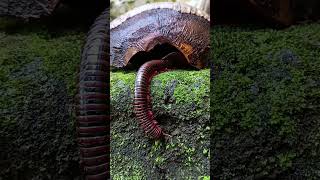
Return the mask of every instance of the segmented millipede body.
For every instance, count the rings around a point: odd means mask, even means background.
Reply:
[[[109,62],[109,11],[105,10],[96,20],[88,34],[86,42],[83,48],[81,59],[80,71],[78,75],[78,91],[77,98],[78,102],[77,111],[77,139],[80,150],[80,157],[82,170],[84,179],[89,180],[101,180],[110,179],[109,167],[110,159],[109,155],[110,151],[110,129],[109,125],[110,121],[109,96],[109,81],[110,77]]]
[[[151,79],[156,75],[162,72],[169,70],[168,68],[174,68],[169,66],[169,62],[165,60],[151,60],[142,65],[137,74],[135,85],[135,90],[134,109],[137,117],[140,121],[139,122],[144,131],[148,134],[155,138],[160,138],[162,135],[162,130],[159,126],[153,114],[151,106],[150,87]]]
[[[185,4],[179,3],[167,3],[155,3],[142,6],[130,11],[111,22],[110,29],[110,65],[114,68],[135,69],[139,68],[136,79],[135,86],[134,111],[139,122],[145,133],[153,138],[160,138],[166,135],[157,122],[152,111],[150,88],[150,84],[152,79],[155,75],[168,70],[189,67],[193,67],[198,69],[203,68],[208,65],[208,57],[210,38],[209,34],[210,22],[209,16],[204,12]]]

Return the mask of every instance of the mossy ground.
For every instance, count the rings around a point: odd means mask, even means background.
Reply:
[[[320,179],[320,135],[319,131],[320,85],[319,81],[320,69],[320,25],[315,23],[293,26],[285,30],[263,29],[248,26],[236,27],[216,26],[211,32],[213,53],[212,57],[213,80],[211,84],[211,114],[213,135],[211,167],[215,178],[222,179],[230,179],[234,178],[245,179],[267,178],[286,179]]]
[[[112,160],[111,167],[111,175],[120,179],[173,179],[177,178],[192,179],[196,179],[201,176],[209,175],[209,138],[210,134],[209,113],[209,92],[210,74],[208,69],[200,71],[174,71],[161,74],[154,78],[151,85],[151,92],[153,100],[153,108],[156,118],[161,126],[167,133],[173,136],[166,141],[159,140],[155,141],[146,137],[138,125],[133,112],[133,95],[135,77],[135,73],[115,72],[111,74],[111,93],[112,117],[111,128],[112,140],[111,145],[112,149],[111,156]]]
[[[85,31],[78,29],[67,29],[61,30],[61,27],[50,27],[44,24],[40,25],[36,23],[25,23],[10,19],[0,19],[0,139],[1,144],[0,153],[0,179],[75,179],[80,176],[79,167],[79,156],[75,139],[74,112],[74,99],[77,69],[80,61],[80,57],[81,47],[85,39]]]

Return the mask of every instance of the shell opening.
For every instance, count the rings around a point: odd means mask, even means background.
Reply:
[[[180,51],[174,46],[168,43],[164,43],[162,44],[158,44],[154,46],[151,50],[147,51],[141,51],[137,52],[134,56],[131,57],[127,66],[128,69],[137,69],[142,66],[145,62],[156,59],[160,59],[164,57],[170,53],[174,52],[178,52],[183,53]],[[184,59],[176,59],[178,64],[181,66],[179,67],[188,68],[193,68],[188,62],[186,58],[182,58]]]

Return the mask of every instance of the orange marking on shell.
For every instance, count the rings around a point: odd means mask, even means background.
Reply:
[[[184,55],[188,57],[191,53],[192,55],[193,50],[192,46],[188,44],[184,43],[181,43],[179,48],[183,53]]]

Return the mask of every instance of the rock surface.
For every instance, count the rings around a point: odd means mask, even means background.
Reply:
[[[214,65],[213,70],[214,79],[211,84],[211,96],[212,128],[213,132],[211,142],[213,155],[210,163],[212,170],[213,177],[217,179],[320,179],[320,135],[319,131],[320,85],[319,77],[320,69],[320,24],[305,24],[282,30],[278,30],[248,26],[239,27],[217,26],[212,30],[212,46],[214,50],[212,57]]]
[[[179,71],[169,72],[156,76],[152,82],[152,92],[154,113],[161,127],[163,127],[166,133],[173,136],[165,141],[154,141],[145,136],[143,132],[138,125],[133,112],[133,102],[135,73],[130,73],[116,72],[111,74],[111,114],[112,112],[111,129],[112,138],[111,145],[111,171],[112,177],[116,178],[159,179],[174,179],[183,177],[186,179],[196,179],[203,176],[209,176],[209,147],[210,143],[209,90],[210,77],[209,70],[204,70],[200,71]]]

